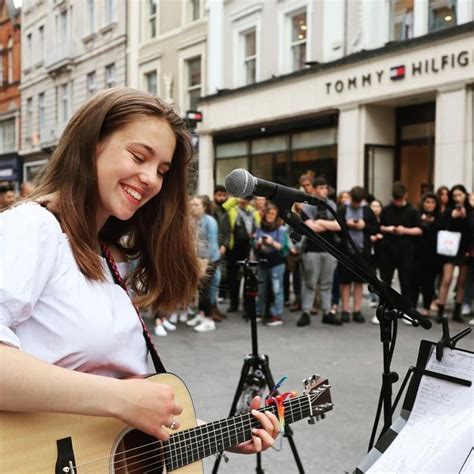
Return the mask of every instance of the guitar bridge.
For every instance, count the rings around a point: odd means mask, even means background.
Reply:
[[[75,465],[76,465],[72,443],[72,437],[61,439],[56,441],[57,445],[58,455],[55,470],[55,474],[76,474]]]

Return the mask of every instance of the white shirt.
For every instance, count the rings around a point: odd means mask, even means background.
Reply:
[[[104,259],[103,264],[107,278],[106,282],[93,281],[84,276],[77,265],[67,238],[53,214],[37,203],[26,203],[0,213],[0,341],[18,348],[42,360],[62,367],[95,374],[117,377],[147,373],[147,350],[140,322],[130,299],[124,290],[115,284]],[[127,263],[118,265],[122,275],[127,268]]]

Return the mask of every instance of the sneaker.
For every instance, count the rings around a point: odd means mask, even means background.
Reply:
[[[363,323],[365,322],[365,318],[361,313],[359,310],[358,312],[354,312],[352,317],[353,321],[359,323]]]
[[[162,323],[154,327],[154,334],[157,336],[167,336],[167,332]]]
[[[340,319],[339,320],[335,314],[328,312],[330,313],[323,313],[322,319],[322,323],[326,324],[337,325],[339,326],[343,324],[343,323]]]
[[[178,321],[178,315],[175,311],[175,313],[173,313],[169,316],[168,321],[174,325],[176,325]]]
[[[461,312],[461,315],[466,316],[466,315],[470,315],[471,311],[471,308],[469,304],[463,304]]]
[[[179,314],[178,319],[180,323],[186,323],[188,319],[188,316],[186,311],[181,311]]]
[[[186,325],[192,327],[196,326],[201,323],[204,319],[204,317],[199,314],[197,314],[191,319],[186,322]]]
[[[202,320],[199,324],[194,327],[194,331],[199,332],[207,332],[212,331],[216,329],[216,325],[215,323],[212,319],[205,317],[206,318],[202,318]]]
[[[168,331],[175,331],[176,329],[176,328],[175,324],[174,324],[168,320],[166,320],[166,319],[162,321],[162,326]]]
[[[283,324],[282,318],[277,316],[272,316],[270,319],[265,322],[265,325],[270,326],[278,326]]]
[[[375,325],[379,325],[380,323],[377,317],[378,316],[373,316],[371,320],[371,323]]]
[[[310,320],[310,316],[307,312],[303,312],[298,320],[296,324],[299,327],[303,327],[309,325],[311,321]]]
[[[345,311],[344,310],[341,314],[341,319],[343,323],[349,323],[350,321],[350,317],[349,312]]]
[[[225,299],[224,301],[224,298],[219,296],[217,299],[217,302],[221,304],[224,303]]]

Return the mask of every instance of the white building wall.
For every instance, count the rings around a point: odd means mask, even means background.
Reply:
[[[345,34],[344,30],[345,26],[345,4],[344,0],[325,1],[323,6],[322,43],[322,62],[329,62],[343,57],[345,48]]]
[[[472,153],[472,90],[468,90],[463,86],[440,88],[436,101],[435,163],[435,186],[445,185],[449,187],[460,183],[471,189],[473,184],[472,169],[473,158]]]

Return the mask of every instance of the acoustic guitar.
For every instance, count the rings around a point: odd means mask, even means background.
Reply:
[[[51,413],[24,413],[0,412],[0,474],[21,473],[47,473],[66,474],[100,473],[135,474],[173,472],[185,474],[203,473],[201,460],[252,438],[251,429],[259,426],[259,422],[249,413],[197,426],[193,404],[187,388],[180,378],[172,374],[166,373],[148,377],[153,382],[169,384],[174,388],[177,401],[183,408],[183,413],[178,417],[181,424],[179,430],[171,432],[169,440],[164,442],[129,427],[113,418]],[[324,413],[333,407],[327,381],[314,376],[305,382],[306,388],[304,395],[285,400],[285,424],[307,418],[312,422],[315,418],[324,417]],[[276,406],[270,406],[259,410],[276,412]]]

